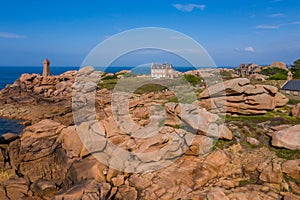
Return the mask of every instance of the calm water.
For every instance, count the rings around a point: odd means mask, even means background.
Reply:
[[[17,79],[24,73],[31,73],[29,74],[36,73],[41,74],[42,72],[42,68],[40,67],[0,67],[0,90],[2,90],[7,84],[11,84]],[[0,118],[0,135],[4,134],[5,133],[14,133],[18,134],[23,130],[24,126],[20,125],[19,121]],[[65,72],[71,70],[76,70],[79,68],[77,67],[51,67],[51,72],[53,75],[57,75]]]
[[[25,127],[20,124],[19,125],[19,121],[15,120],[4,119],[0,118],[0,135],[4,134],[5,133],[12,133],[19,134],[24,128]]]
[[[0,66],[0,90],[2,90],[7,84],[11,84],[17,79],[22,75],[20,74],[27,73],[31,74],[34,73],[41,74],[42,72],[42,67],[15,67],[9,66],[11,67]],[[78,67],[55,67],[51,66],[51,74],[56,75],[58,75],[71,70],[77,70],[80,68]],[[130,70],[133,68],[131,67],[107,67],[109,68],[105,68],[105,72],[110,73],[114,73],[118,72],[122,70]],[[142,67],[140,68],[135,68],[133,72],[137,74],[150,74],[150,68]],[[192,67],[173,67],[178,71],[183,72],[191,70],[192,70],[196,69]],[[99,70],[104,70],[100,68]]]
[[[17,79],[22,75],[20,74],[27,73],[31,74],[34,73],[41,74],[42,72],[42,67],[13,67],[9,66],[11,67],[0,67],[0,90],[4,88],[7,84],[11,84]],[[51,67],[51,74],[56,75],[63,73],[70,70],[76,70],[79,68],[77,67]]]

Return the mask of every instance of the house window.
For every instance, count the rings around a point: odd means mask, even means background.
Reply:
[[[290,94],[290,91],[287,90],[285,93],[288,95]]]
[[[299,94],[299,92],[298,91],[294,91],[293,94],[294,96],[298,96]]]

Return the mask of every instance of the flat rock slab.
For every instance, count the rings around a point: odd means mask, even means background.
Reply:
[[[285,129],[275,132],[272,137],[272,145],[276,147],[281,147],[286,148],[292,150],[300,150],[300,125],[295,125],[295,126]]]

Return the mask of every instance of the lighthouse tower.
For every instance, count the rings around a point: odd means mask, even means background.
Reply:
[[[45,77],[50,76],[50,61],[47,59],[46,58],[43,62],[43,72],[42,76]]]

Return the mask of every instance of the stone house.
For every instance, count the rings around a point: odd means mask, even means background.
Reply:
[[[287,98],[291,99],[300,100],[300,80],[288,80],[281,88],[281,93],[285,95]]]
[[[238,68],[238,74],[242,76],[254,74],[260,72],[260,69],[258,65],[253,63],[249,64],[240,64]]]
[[[175,77],[175,71],[172,65],[167,64],[169,63],[160,64],[156,63],[152,63],[151,68],[151,77],[157,79],[165,78],[166,79],[174,79]]]

